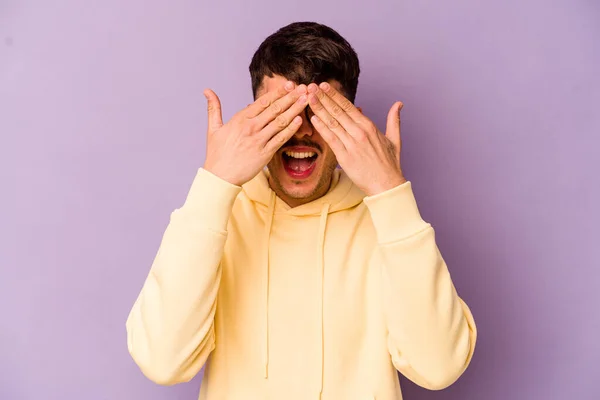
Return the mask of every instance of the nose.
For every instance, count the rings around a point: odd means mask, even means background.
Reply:
[[[313,114],[311,110],[307,106],[304,111],[300,115],[302,119],[302,124],[298,130],[295,135],[297,138],[301,138],[305,136],[313,136],[314,128],[310,120],[310,119]]]

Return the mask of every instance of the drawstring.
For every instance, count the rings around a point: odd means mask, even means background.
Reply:
[[[324,247],[326,227],[330,204],[324,204],[320,216],[318,240],[317,256],[320,281],[320,289],[321,291],[319,299],[319,305],[320,343],[320,349],[319,347],[321,361],[319,366],[320,370],[319,396],[319,400],[321,399],[323,389],[324,377],[324,299]]]
[[[270,262],[269,257],[269,246],[276,201],[276,193],[271,191],[264,234],[265,251],[263,264],[265,269],[263,275],[264,316],[264,332],[263,355],[264,377],[268,379],[269,371],[269,314],[269,266]],[[330,204],[324,204],[320,216],[317,249],[317,260],[318,264],[320,293],[319,302],[320,345],[318,351],[320,352],[319,375],[319,400],[321,399],[323,389],[324,377],[324,303],[324,255],[325,233]]]
[[[263,284],[264,308],[265,318],[264,325],[265,333],[264,331],[263,355],[264,377],[268,378],[269,346],[269,314],[269,266],[270,262],[269,257],[269,249],[271,230],[275,208],[276,196],[275,192],[271,191],[264,234],[265,252],[265,259],[263,263],[265,269],[263,275]]]

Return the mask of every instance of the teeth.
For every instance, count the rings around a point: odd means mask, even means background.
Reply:
[[[315,154],[315,152],[298,152],[286,151],[285,153],[287,156],[300,159],[305,158],[313,157]]]

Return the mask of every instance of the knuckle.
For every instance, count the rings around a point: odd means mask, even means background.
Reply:
[[[333,107],[332,105],[331,113],[333,116],[337,116],[341,115],[343,111],[339,106],[335,105]]]
[[[331,117],[328,117],[326,123],[328,127],[333,129],[338,127],[339,126],[339,122],[335,118]]]
[[[261,106],[266,108],[267,107],[271,104],[271,102],[268,98],[264,97],[263,97],[259,99],[259,103]]]
[[[240,130],[240,133],[243,135],[250,135],[253,133],[254,129],[255,126],[254,121],[250,120],[245,123],[242,126]]]
[[[365,131],[360,131],[360,132],[356,134],[356,140],[361,143],[364,143],[368,141],[368,136]]]
[[[277,102],[273,102],[270,107],[270,111],[274,114],[280,114],[282,110],[282,109],[281,105]]]
[[[346,112],[351,110],[353,106],[353,105],[348,99],[344,98],[342,98],[340,102],[341,103],[340,106]]]
[[[287,120],[284,116],[280,114],[275,120],[275,122],[276,126],[282,129],[288,126],[289,124]]]

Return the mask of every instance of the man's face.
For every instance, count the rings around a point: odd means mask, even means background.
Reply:
[[[331,184],[333,173],[337,165],[337,160],[331,149],[312,125],[309,118],[313,115],[308,106],[299,116],[303,118],[301,126],[295,135],[278,150],[268,164],[270,175],[269,184],[276,194],[290,206],[295,207],[312,201],[326,194]],[[256,97],[260,97],[264,93],[274,90],[286,82],[286,78],[275,74],[274,77],[265,77]],[[336,81],[328,81],[333,86],[340,91],[341,85]]]

